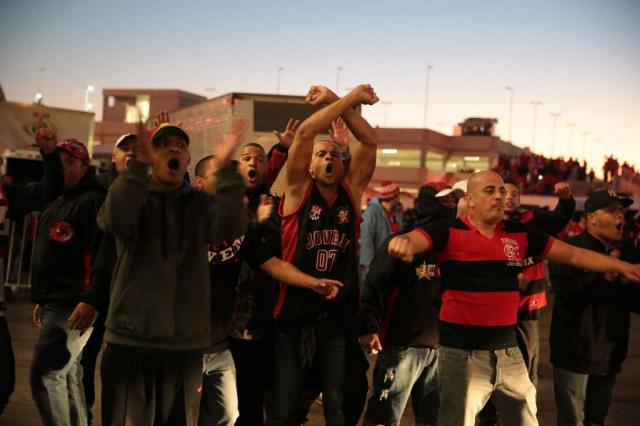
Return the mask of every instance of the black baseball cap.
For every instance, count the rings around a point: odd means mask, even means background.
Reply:
[[[620,195],[615,192],[616,191],[603,189],[594,192],[585,200],[584,209],[585,213],[591,213],[595,211],[606,207],[617,202],[619,202],[623,207],[627,207],[633,204],[633,199]]]

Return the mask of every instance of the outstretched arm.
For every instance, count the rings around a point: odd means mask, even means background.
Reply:
[[[631,264],[612,257],[595,252],[570,245],[559,240],[555,240],[545,258],[553,262],[591,271],[603,273],[613,272],[621,274],[630,281],[640,281],[640,264]]]
[[[421,253],[429,251],[433,248],[432,243],[423,232],[416,230],[394,237],[389,242],[388,251],[391,256],[398,258],[406,262],[412,262],[415,254]]]
[[[325,278],[317,279],[301,271],[292,264],[276,257],[272,257],[259,266],[268,274],[275,279],[286,284],[300,287],[308,289],[320,294],[325,295],[326,299],[334,299],[338,293],[339,288],[343,286],[341,282]]]

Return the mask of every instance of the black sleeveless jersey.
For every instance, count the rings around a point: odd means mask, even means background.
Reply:
[[[343,182],[338,187],[334,198],[328,202],[323,198],[315,183],[310,184],[302,201],[296,210],[282,218],[283,259],[293,264],[305,273],[318,278],[328,278],[340,281],[344,284],[335,299],[327,301],[323,295],[308,289],[280,284],[279,296],[274,311],[274,317],[289,320],[307,319],[324,310],[331,310],[332,306],[352,304],[355,313],[358,299],[357,258],[356,258],[360,217],[359,211],[356,207],[349,187]]]

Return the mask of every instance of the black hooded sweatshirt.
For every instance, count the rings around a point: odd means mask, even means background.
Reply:
[[[93,172],[88,171],[76,185],[65,190],[61,196],[46,206],[39,218],[34,250],[31,301],[38,304],[53,303],[72,306],[81,301],[97,306],[95,290],[89,284],[91,263],[100,245],[102,234],[96,222],[97,213],[104,201],[106,194],[104,187],[97,181]]]
[[[389,240],[398,234],[390,236],[376,252],[370,267],[364,286],[361,308],[358,317],[358,327],[359,335],[377,333],[383,345],[421,347],[438,347],[438,328],[441,290],[439,270],[437,264],[435,252],[418,254],[410,264],[389,255],[388,250]],[[402,230],[399,234],[406,233],[419,226],[440,220],[455,217],[455,210],[444,207],[435,198],[435,191],[427,187],[422,188],[418,202],[418,220],[414,227]]]

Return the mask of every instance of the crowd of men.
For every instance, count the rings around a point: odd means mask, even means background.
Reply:
[[[325,423],[334,425],[398,425],[410,397],[417,425],[536,425],[536,391],[539,356],[539,319],[546,313],[549,280],[555,292],[550,341],[559,424],[603,424],[616,376],[626,355],[630,312],[640,313],[640,255],[637,239],[624,238],[624,216],[633,201],[610,190],[595,191],[585,202],[585,230],[563,242],[556,238],[574,218],[575,203],[568,183],[553,183],[559,205],[551,212],[524,210],[520,204],[521,182],[505,179],[493,171],[481,171],[452,186],[431,181],[421,187],[412,214],[399,214],[399,187],[386,181],[362,215],[359,203],[376,167],[377,138],[373,129],[354,107],[379,102],[373,87],[361,84],[341,98],[324,86],[311,86],[305,101],[317,110],[301,123],[291,119],[270,151],[244,137],[246,122],[235,118],[223,141],[196,162],[193,186],[185,176],[191,160],[188,134],[165,113],[159,114],[153,130],[121,135],[115,146],[111,172],[94,176],[85,144],[74,139],[58,141],[52,130],[42,127],[35,136],[44,161],[44,180],[30,187],[4,184],[0,193],[13,217],[35,210],[41,211],[36,237],[32,283],[33,320],[39,329],[31,367],[31,394],[45,425],[91,425],[96,357],[101,350],[101,425],[183,424],[188,425],[303,425],[312,402],[321,397]],[[0,316],[2,365],[0,414],[13,388],[13,356],[4,316]],[[282,168],[286,168],[284,192],[280,199],[269,190]],[[370,391],[368,387],[366,354],[377,354]],[[551,277],[546,274],[544,259],[551,261]],[[349,147],[349,133],[358,141]],[[331,138],[320,136],[331,127]]]

